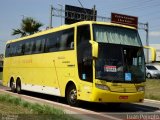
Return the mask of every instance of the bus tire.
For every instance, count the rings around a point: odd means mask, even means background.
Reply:
[[[16,91],[19,95],[20,94],[22,93],[21,86],[21,80],[18,78],[16,82]]]
[[[71,85],[67,88],[67,92],[66,96],[68,104],[72,106],[78,106],[79,105],[79,101],[77,99],[77,91],[75,85]]]
[[[16,91],[15,84],[14,83],[14,79],[12,78],[11,77],[10,84],[11,91],[15,93]]]

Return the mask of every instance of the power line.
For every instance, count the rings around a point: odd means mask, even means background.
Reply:
[[[87,15],[87,11],[84,9],[83,5],[80,0],[78,0],[79,3],[86,13]]]
[[[158,27],[153,27],[149,29],[151,30],[156,30],[160,29],[160,26],[156,26]]]
[[[113,10],[118,10],[119,11],[120,9],[123,9],[123,6],[125,6],[125,7],[131,4],[132,5],[138,2],[141,3],[142,2],[145,2],[141,0],[141,1],[140,0],[128,1],[126,2],[121,1],[120,3],[119,2],[114,2],[115,4],[112,5],[115,5],[116,7],[113,8],[112,6]],[[116,5],[118,5],[118,7],[121,7],[120,9],[117,9],[117,6]],[[149,0],[146,0],[149,1]],[[121,6],[122,6],[122,7]]]
[[[122,10],[127,10],[139,7],[143,7],[141,6],[143,3],[147,4],[145,3],[149,3],[154,0],[146,0],[148,1],[143,1],[139,2],[141,1],[136,2],[136,4],[138,3],[138,5],[137,5],[130,6],[118,9],[115,10],[122,11],[120,10],[124,11]],[[126,5],[125,4],[125,6],[126,6]]]
[[[133,7],[134,9],[135,10],[131,9],[127,9],[124,11],[130,13],[134,14],[132,13],[136,13],[141,14],[138,16],[143,16],[144,12],[148,9],[149,10],[148,8],[149,8],[153,7],[152,8],[151,10],[155,9],[153,8],[157,9],[158,6],[159,8],[160,4],[158,0],[158,2],[156,1],[157,2],[153,1],[149,2],[151,1],[148,1],[148,4],[150,2],[150,4],[138,5],[140,6]],[[148,18],[149,17],[155,15],[153,14],[149,14]],[[145,14],[147,13],[144,14],[146,15],[149,13]],[[153,11],[152,13],[154,13]],[[145,17],[141,17],[143,18]],[[143,0],[143,2],[144,2],[144,1]],[[152,4],[151,5],[151,3],[152,3]],[[129,12],[129,11],[130,11],[131,12]],[[138,11],[138,12],[137,13],[137,11]],[[150,11],[149,11],[149,12],[150,12]]]
[[[154,16],[156,17],[152,17],[149,19],[147,20],[154,20],[155,21],[160,19],[160,16]]]
[[[151,25],[150,30],[156,30],[160,29],[160,25],[156,25],[158,26],[152,26]]]
[[[82,8],[84,8],[80,0],[78,0],[78,1]]]
[[[140,17],[146,17],[147,16],[152,17],[150,16],[155,16],[155,14],[159,14],[159,10],[157,11],[153,11],[149,13],[143,15]]]
[[[141,18],[145,18],[146,21],[146,19],[144,16],[148,15],[147,17],[150,19],[147,19],[147,21],[153,20],[154,18],[154,21],[159,20],[159,16],[158,19],[156,15],[155,17],[155,13],[158,14],[159,12],[158,10],[157,12],[151,11],[151,13],[148,13],[144,15],[145,9],[146,10],[151,7],[154,8],[158,9],[156,8],[160,6],[160,3],[156,1],[157,2],[153,2],[152,0],[152,4],[148,5],[148,4],[144,6],[138,7],[134,7],[137,8],[137,9],[132,10],[132,15],[133,13],[133,12],[138,11],[138,13],[141,13],[139,16],[143,16],[144,17],[139,17]],[[128,11],[126,12],[131,11],[131,9],[125,10]],[[143,8],[144,10],[142,10]],[[149,2],[149,1],[148,0],[148,2]],[[152,8],[152,10],[153,10],[153,9]],[[143,12],[144,13],[142,13],[142,12]],[[153,13],[154,13],[154,14],[153,15]]]
[[[160,6],[160,4],[155,3],[155,4],[144,6],[138,6],[134,8],[130,9],[127,9],[127,11],[138,11],[144,9],[152,7],[152,8]],[[133,10],[133,9],[134,9],[135,10]]]

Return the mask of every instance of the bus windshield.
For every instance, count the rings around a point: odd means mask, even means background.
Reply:
[[[128,29],[126,28],[122,28],[113,26],[95,25],[97,24],[93,25],[94,35],[94,40],[98,41],[96,42],[107,43],[121,44],[125,45],[138,46],[142,46],[140,38],[138,33],[137,30]]]
[[[133,30],[113,27],[103,26],[99,26],[95,25],[94,28],[94,38],[99,44],[98,58],[96,60],[96,67],[95,65],[96,71],[96,79],[100,79],[108,81],[119,82],[140,82],[145,81],[145,63],[143,49],[141,46],[141,42],[139,36],[137,32]],[[99,28],[97,27],[101,27],[101,29]]]

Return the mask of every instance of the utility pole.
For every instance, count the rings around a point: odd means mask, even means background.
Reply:
[[[53,6],[51,4],[50,13],[50,19],[49,24],[50,22],[49,28],[52,28],[52,22],[53,10]]]
[[[139,25],[138,29],[144,30],[146,33],[146,46],[149,46],[149,23],[148,22],[146,23],[139,23]],[[146,49],[146,58],[145,56],[146,60],[146,63],[150,62],[149,61],[149,51],[150,50]]]
[[[96,6],[94,4],[93,9],[93,21],[96,21],[96,17],[95,14],[96,10]]]
[[[146,46],[149,46],[149,26],[148,22],[144,25],[146,25],[146,30],[145,28],[146,34]],[[149,50],[147,48],[146,55],[146,61],[148,64],[149,60]]]

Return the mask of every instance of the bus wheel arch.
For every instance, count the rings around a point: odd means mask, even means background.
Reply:
[[[65,96],[69,105],[74,106],[78,106],[79,105],[79,101],[77,99],[77,89],[75,83],[71,81],[69,81],[66,86],[65,92]]]
[[[12,92],[16,92],[15,83],[14,82],[14,78],[12,76],[10,79],[10,87]]]
[[[16,81],[16,91],[19,95],[22,91],[21,88],[21,80],[19,76]]]

